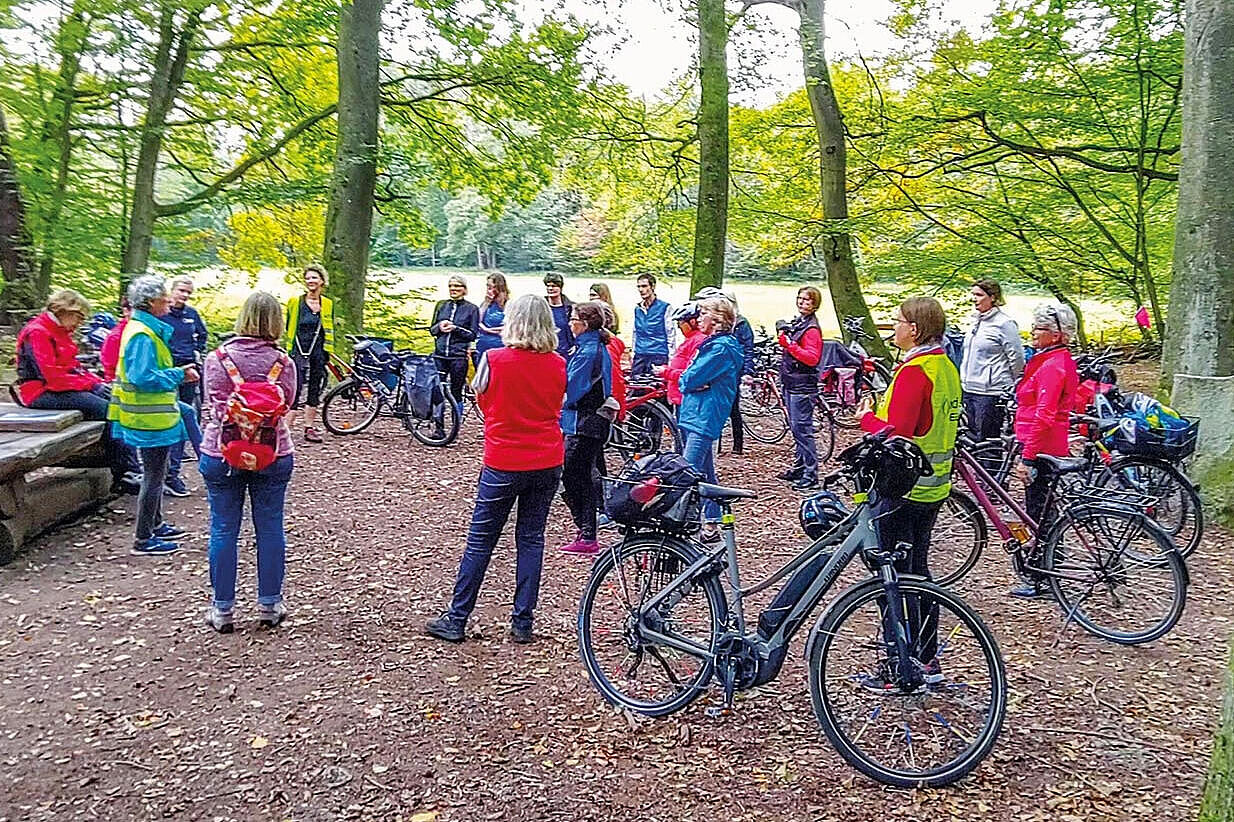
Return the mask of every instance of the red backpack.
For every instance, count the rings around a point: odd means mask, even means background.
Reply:
[[[220,362],[233,382],[234,388],[227,401],[221,425],[220,442],[223,459],[228,465],[242,470],[259,471],[271,465],[277,457],[277,423],[289,411],[284,391],[277,381],[284,368],[284,359],[280,356],[272,366],[264,381],[247,381],[242,378],[233,360],[222,347],[216,351]]]

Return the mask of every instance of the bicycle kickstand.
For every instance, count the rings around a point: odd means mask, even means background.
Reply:
[[[722,705],[713,705],[705,708],[705,714],[710,717],[730,716],[733,712],[733,705],[735,693],[736,675],[736,660],[728,659],[719,674],[722,681],[724,692],[724,701]]]

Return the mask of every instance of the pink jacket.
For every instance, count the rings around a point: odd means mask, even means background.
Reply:
[[[1060,346],[1039,352],[1028,361],[1022,378],[1016,390],[1017,409],[1014,426],[1016,436],[1022,445],[1022,459],[1033,459],[1042,454],[1057,456],[1068,456],[1069,413],[1074,406],[1078,385],[1077,368],[1067,347]]]
[[[284,360],[284,367],[277,381],[282,388],[289,406],[295,397],[297,382],[295,365],[276,343],[252,337],[235,337],[220,347],[225,348],[243,379],[253,381],[266,379],[276,359]],[[203,385],[204,402],[209,403],[211,420],[204,431],[201,449],[204,453],[222,459],[219,421],[224,418],[226,403],[235,387],[215,351],[205,357]],[[277,425],[278,440],[277,455],[281,457],[294,453],[294,448],[286,416]]]
[[[681,406],[683,398],[679,385],[679,378],[689,365],[699,347],[709,336],[695,328],[676,349],[672,355],[664,373],[668,398],[673,405]]]

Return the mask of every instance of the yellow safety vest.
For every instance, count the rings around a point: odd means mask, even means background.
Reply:
[[[921,368],[934,387],[931,394],[932,414],[932,426],[926,433],[912,438],[925,454],[934,470],[933,475],[920,478],[906,496],[908,500],[918,502],[940,502],[948,497],[950,490],[954,450],[960,416],[962,391],[958,370],[944,353],[931,353],[914,357],[910,363]],[[898,370],[879,405],[878,416],[885,420],[899,374]]]
[[[159,431],[171,429],[179,424],[181,420],[177,391],[141,391],[127,380],[125,355],[129,342],[140,334],[148,335],[154,343],[158,369],[169,369],[173,367],[172,355],[166,344],[155,331],[135,318],[131,318],[127,323],[121,338],[120,351],[107,419],[117,422],[125,428],[144,431]]]
[[[324,340],[324,350],[328,353],[334,353],[334,333],[333,304],[331,299],[322,295],[320,315],[322,332]],[[298,324],[298,317],[303,295],[292,298],[288,303],[286,315],[287,352],[295,354],[296,344],[295,337]]]

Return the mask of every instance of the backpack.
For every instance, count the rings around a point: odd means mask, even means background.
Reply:
[[[953,326],[947,325],[944,330],[942,342],[942,347],[946,356],[950,359],[957,369],[961,368],[965,335],[961,330]]]
[[[277,424],[289,409],[283,389],[276,383],[285,366],[283,358],[279,357],[272,366],[264,381],[247,381],[242,378],[233,360],[222,347],[215,352],[233,384],[233,390],[227,400],[221,423],[220,443],[223,460],[234,468],[250,471],[260,471],[272,464],[277,457]]]
[[[628,462],[616,476],[605,480],[605,512],[613,521],[630,526],[657,528],[670,531],[690,530],[698,526],[700,513],[697,496],[694,491],[701,477],[679,453],[664,453],[645,456]]]

